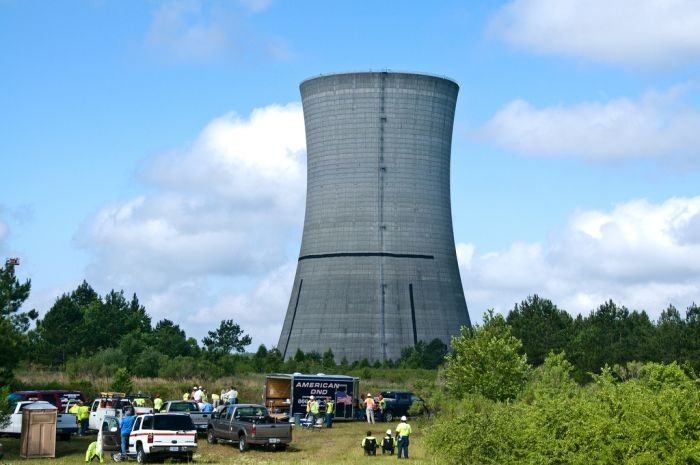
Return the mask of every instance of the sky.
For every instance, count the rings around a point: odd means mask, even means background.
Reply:
[[[198,341],[225,319],[234,319],[253,339],[252,349],[276,346],[289,300],[303,228],[306,175],[305,133],[298,86],[303,79],[334,72],[380,70],[419,72],[447,76],[460,84],[452,146],[451,203],[460,270],[471,319],[477,324],[489,308],[505,314],[529,295],[539,294],[574,315],[587,314],[609,299],[632,310],[645,310],[653,320],[671,304],[682,310],[700,299],[700,2],[693,0],[572,0],[450,1],[174,0],[0,0],[0,258],[19,257],[18,278],[32,280],[32,293],[24,308],[46,313],[58,297],[86,280],[101,295],[114,289],[137,295],[155,323],[168,317]]]

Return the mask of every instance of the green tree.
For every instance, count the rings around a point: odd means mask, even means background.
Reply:
[[[133,382],[130,374],[127,369],[122,367],[117,370],[114,375],[110,388],[113,391],[125,393],[129,393],[133,391]]]
[[[214,331],[208,331],[208,336],[203,338],[202,341],[206,350],[211,353],[218,354],[228,354],[235,351],[239,353],[245,352],[245,347],[251,344],[253,339],[248,335],[244,335],[239,325],[230,320],[222,320],[219,327]]]
[[[50,366],[64,365],[69,358],[80,354],[84,345],[82,336],[85,331],[83,311],[80,306],[71,296],[65,294],[59,297],[42,319],[37,320],[36,328],[33,332],[36,337],[32,337],[34,355],[37,360]]]
[[[550,300],[542,298],[535,294],[518,304],[514,308],[508,315],[506,321],[512,328],[512,334],[523,342],[523,351],[528,355],[528,363],[534,366],[540,366],[551,351],[558,352],[566,350],[570,339],[573,326],[573,319],[566,311],[558,309]]]
[[[179,325],[174,324],[171,320],[163,319],[157,323],[153,331],[148,335],[148,344],[164,355],[169,357],[188,356],[193,355],[193,348],[184,331],[180,329]]]
[[[15,274],[15,264],[9,260],[4,267],[0,267],[0,339],[2,343],[2,349],[0,353],[0,387],[8,384],[13,378],[13,370],[26,351],[28,344],[27,332],[30,321],[37,318],[38,314],[34,308],[28,312],[19,312],[20,308],[29,296],[31,288],[30,279],[21,284]]]
[[[460,336],[452,339],[453,354],[448,355],[446,368],[447,386],[450,392],[460,399],[469,393],[479,394],[489,399],[502,401],[515,398],[522,389],[527,379],[529,368],[525,356],[519,353],[522,347],[522,342],[511,334],[511,329],[501,314],[495,314],[492,309],[484,314],[484,325],[471,328],[462,327]]]

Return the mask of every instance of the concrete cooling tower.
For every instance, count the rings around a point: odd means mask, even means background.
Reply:
[[[461,326],[470,324],[457,262],[452,226],[450,198],[450,160],[452,132],[458,85],[451,80],[428,75],[387,72],[364,72],[326,75],[303,81],[300,86],[305,121],[308,163],[306,213],[300,254],[291,296],[278,347],[285,358],[293,357],[297,350],[323,352],[331,348],[338,363],[345,357],[350,362],[366,358],[371,361],[399,360],[403,348],[439,338],[449,345],[451,336],[458,334]]]

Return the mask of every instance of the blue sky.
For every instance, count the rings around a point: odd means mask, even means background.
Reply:
[[[638,1],[528,0],[471,2],[228,0],[224,1],[0,0],[0,174],[0,257],[21,257],[20,277],[32,279],[33,291],[27,307],[46,312],[58,296],[86,280],[102,294],[114,288],[137,294],[155,321],[169,317],[198,340],[225,318],[232,318],[254,337],[254,346],[276,344],[289,297],[304,216],[305,146],[298,84],[305,78],[333,72],[389,69],[445,75],[460,83],[452,153],[452,211],[461,272],[472,320],[478,322],[487,307],[506,312],[530,294],[539,293],[573,314],[589,312],[607,299],[656,316],[671,303],[683,310],[700,295],[700,80],[700,3],[689,0]]]

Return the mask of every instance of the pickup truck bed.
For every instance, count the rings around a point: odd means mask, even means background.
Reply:
[[[281,422],[270,416],[267,410],[263,405],[253,404],[236,404],[225,406],[214,414],[207,427],[207,440],[211,445],[221,440],[237,443],[240,451],[244,452],[252,445],[266,446],[276,449],[284,449],[292,440],[292,428],[289,422]]]
[[[26,408],[35,408],[51,410],[57,410],[57,408],[48,402],[44,401],[19,401],[15,406],[10,418],[10,423],[0,430],[0,433],[21,435],[23,410]],[[70,439],[70,435],[78,431],[78,427],[76,415],[69,413],[57,413],[56,435],[63,439]]]

